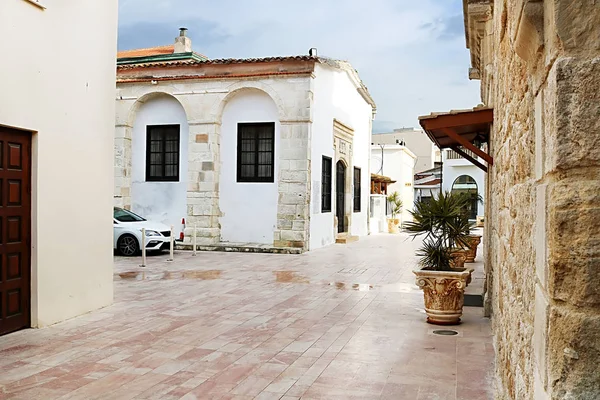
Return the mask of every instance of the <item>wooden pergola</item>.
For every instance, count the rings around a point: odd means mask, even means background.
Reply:
[[[432,113],[429,115],[419,117],[419,122],[422,127],[430,139],[440,149],[450,148],[487,173],[489,165],[493,165],[493,158],[474,143],[488,143],[490,132],[493,121],[493,109],[486,107],[477,107],[470,110],[461,110],[451,111],[447,113]],[[468,150],[486,162],[486,166],[470,154],[463,150]]]
[[[389,184],[396,183],[391,178],[384,176],[375,174],[371,174],[371,194],[383,194],[387,195],[387,189]]]

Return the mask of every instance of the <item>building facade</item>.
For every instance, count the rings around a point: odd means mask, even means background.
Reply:
[[[493,125],[488,146],[494,163],[488,172],[485,231],[487,284],[486,307],[492,318],[496,356],[496,398],[501,399],[597,399],[600,393],[600,223],[600,117],[600,5],[593,1],[464,0],[466,37],[471,56],[470,78],[481,80],[481,96],[486,106],[493,107]]]
[[[357,74],[348,63],[311,56],[283,57],[237,60],[210,60],[192,51],[189,39],[183,30],[175,45],[120,53],[118,61],[115,161],[115,203],[151,218],[174,226],[185,220],[184,241],[189,243],[195,226],[199,244],[242,243],[308,250],[334,243],[338,233],[359,236],[367,234],[370,178],[369,167],[371,128],[375,105]]]
[[[414,174],[414,201],[427,201],[438,196],[441,190],[442,176],[442,168],[441,163],[437,163],[437,167]]]
[[[414,190],[413,185],[414,171],[414,167],[417,161],[417,156],[409,150],[406,146],[398,145],[388,145],[384,147],[374,144],[371,148],[371,170],[373,174],[380,174],[385,170],[385,176],[390,178],[393,181],[387,185],[387,194],[398,192],[403,203],[402,212],[398,217],[403,222],[412,220],[412,216],[409,212],[413,210],[414,198]],[[388,209],[388,215],[390,210]]]
[[[393,131],[395,132],[374,134],[372,139],[373,145],[386,147],[390,145],[402,145],[408,148],[417,158],[414,167],[416,173],[428,170],[434,167],[434,163],[441,161],[441,152],[429,139],[425,133],[421,129],[407,128],[400,128]],[[376,171],[374,173],[381,173]]]
[[[445,148],[442,152],[442,164],[441,187],[442,192],[462,193],[471,197],[471,202],[469,208],[469,219],[474,220],[479,216],[484,216],[485,194],[485,179],[486,173],[453,150]],[[476,158],[478,157],[474,154],[470,154]]]
[[[113,232],[109,220],[112,212],[114,105],[115,75],[114,56],[117,38],[117,1],[73,2],[8,0],[0,2],[0,52],[10,58],[0,63],[0,176],[1,193],[0,206],[0,334],[27,327],[42,327],[71,318],[110,304],[113,297]]]

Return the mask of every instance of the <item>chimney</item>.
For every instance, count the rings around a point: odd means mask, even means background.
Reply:
[[[174,53],[187,53],[192,52],[192,44],[191,39],[187,35],[187,28],[183,27],[180,30],[180,34],[175,40]]]

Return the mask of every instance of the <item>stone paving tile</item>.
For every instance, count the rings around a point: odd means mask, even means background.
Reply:
[[[460,333],[455,336],[433,336],[434,327],[425,323],[422,294],[414,284],[415,249],[419,244],[401,234],[372,236],[348,245],[337,245],[300,255],[221,253],[197,253],[175,252],[175,262],[166,262],[167,255],[148,256],[148,268],[139,268],[140,259],[115,257],[115,303],[109,307],[41,330],[27,330],[0,337],[0,399],[161,399],[430,399],[477,400],[490,398],[491,387],[489,379],[493,358],[489,321],[482,317],[482,308],[465,308],[462,325],[450,328]]]

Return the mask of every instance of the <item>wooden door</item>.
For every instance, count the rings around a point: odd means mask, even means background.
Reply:
[[[338,161],[336,165],[336,215],[338,219],[338,233],[345,232],[344,220],[345,218],[345,191],[346,169],[345,165],[342,161]]]
[[[0,127],[0,335],[15,331],[30,326],[30,247],[31,185],[30,165],[31,145],[31,134],[6,128]]]

